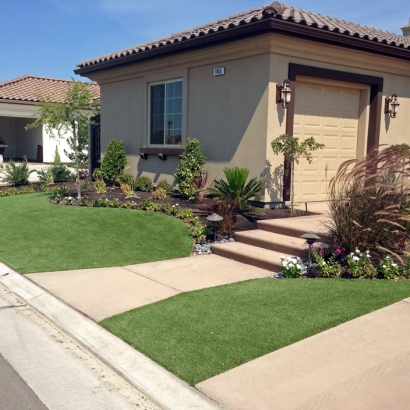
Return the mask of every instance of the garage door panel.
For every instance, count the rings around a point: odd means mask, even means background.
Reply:
[[[338,150],[339,148],[339,140],[338,135],[324,135],[323,138],[323,142],[325,145],[325,150]]]
[[[317,142],[325,143],[325,149],[313,152],[314,160],[311,165],[305,160],[301,160],[300,164],[295,167],[295,201],[326,200],[329,180],[335,175],[340,164],[349,159],[356,158],[358,123],[360,91],[341,88],[298,83],[295,104],[295,111],[294,134],[302,140],[313,135]]]

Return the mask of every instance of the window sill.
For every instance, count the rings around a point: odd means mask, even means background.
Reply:
[[[149,154],[150,155],[156,155],[162,160],[166,160],[167,156],[176,156],[181,157],[185,151],[185,148],[171,148],[163,147],[165,148],[159,147],[141,147],[140,150],[140,157],[143,159],[147,159]]]

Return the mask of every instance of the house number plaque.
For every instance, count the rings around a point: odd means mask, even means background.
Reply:
[[[215,68],[214,71],[214,76],[218,76],[226,74],[225,73],[225,68],[223,67],[218,67],[220,68]]]

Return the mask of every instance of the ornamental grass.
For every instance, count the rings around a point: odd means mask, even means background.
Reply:
[[[331,218],[327,226],[337,246],[341,248],[347,253],[359,248],[369,250],[376,264],[388,254],[403,265],[409,254],[410,228],[410,147],[404,144],[400,145],[375,147],[370,153],[361,160],[350,160],[343,163],[340,167],[335,177],[330,181],[329,198],[329,211]]]

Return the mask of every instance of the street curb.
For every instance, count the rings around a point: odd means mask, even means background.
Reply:
[[[222,408],[198,391],[141,353],[94,322],[52,295],[20,274],[14,271],[5,264],[0,262],[0,283],[56,325],[60,329],[78,342],[134,386],[162,409],[167,410],[217,410]]]

